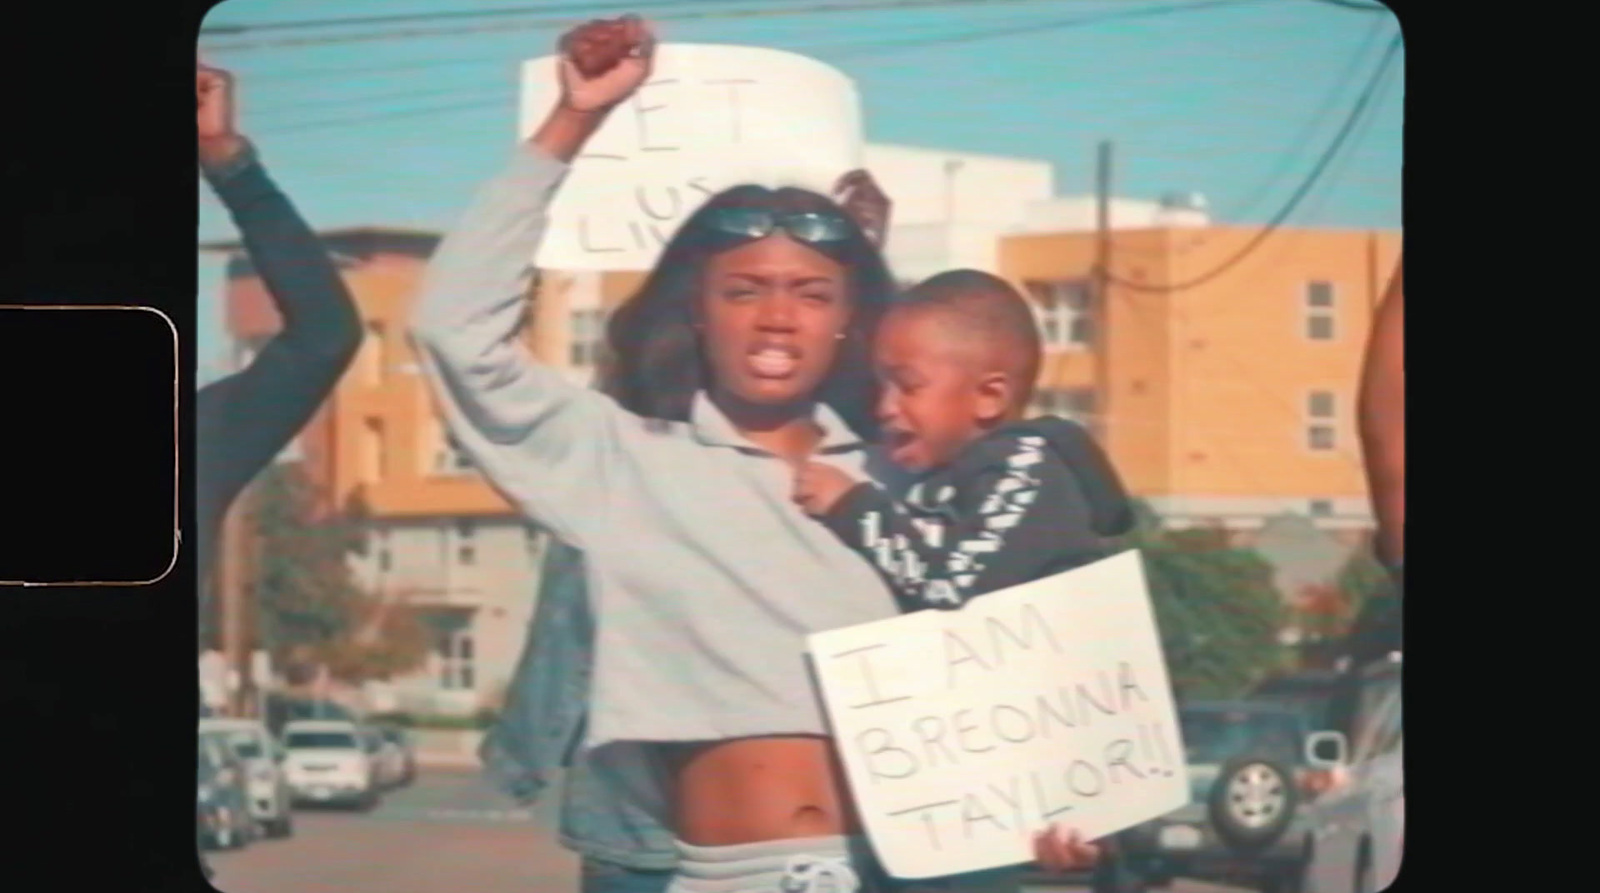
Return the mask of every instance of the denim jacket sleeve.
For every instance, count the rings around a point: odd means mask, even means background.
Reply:
[[[587,705],[593,641],[592,621],[589,613],[580,552],[552,539],[545,555],[538,598],[529,634],[506,694],[505,706],[497,723],[485,735],[479,753],[490,781],[523,804],[534,802],[564,766],[580,732]]]
[[[586,758],[573,761],[587,714],[594,631],[580,551],[552,538],[546,552],[538,601],[527,641],[507,693],[505,706],[497,724],[486,733],[479,754],[491,783],[523,804],[534,802],[564,769],[560,835],[563,845],[583,855],[636,869],[668,871],[677,865],[673,835],[648,807],[631,801],[616,767],[591,764]]]

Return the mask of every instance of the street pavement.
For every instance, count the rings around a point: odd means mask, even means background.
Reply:
[[[521,808],[488,787],[473,770],[423,769],[413,786],[388,792],[381,804],[369,813],[306,809],[296,812],[294,836],[286,840],[261,840],[240,851],[207,853],[216,874],[212,885],[227,893],[577,893],[577,859],[555,840],[557,789],[531,809]],[[1243,893],[1214,885],[1177,882],[1170,893]],[[1029,888],[1028,893],[1086,893],[1085,887],[1052,885]]]

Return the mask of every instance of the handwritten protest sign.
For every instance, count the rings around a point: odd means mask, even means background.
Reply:
[[[809,636],[809,647],[834,733],[867,834],[891,875],[908,879],[927,878],[1031,862],[1033,833],[1059,822],[1093,840],[1180,808],[1189,798],[1180,731],[1139,553],[1131,550],[1077,570],[977,598],[958,611],[927,611]]]
[[[839,71],[808,57],[770,49],[721,45],[665,44],[658,47],[652,78],[610,116],[585,148],[551,207],[550,227],[534,260],[540,268],[564,270],[645,270],[652,266],[663,244],[707,197],[739,183],[800,186],[828,194],[845,171],[861,166],[862,139],[859,97],[852,82]],[[524,62],[519,132],[524,139],[536,129],[559,98],[555,56]]]

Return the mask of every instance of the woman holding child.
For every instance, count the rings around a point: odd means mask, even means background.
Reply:
[[[804,190],[738,186],[710,198],[673,237],[637,294],[614,314],[608,335],[615,369],[609,396],[577,385],[535,361],[519,340],[527,264],[543,237],[549,203],[583,144],[650,73],[654,40],[642,22],[586,24],[564,40],[560,101],[502,175],[486,185],[434,257],[418,306],[414,334],[445,419],[466,452],[522,513],[583,553],[596,630],[585,748],[594,758],[644,752],[658,768],[680,858],[674,893],[845,892],[886,887],[867,853],[803,658],[806,634],[888,618],[900,610],[885,576],[795,502],[823,515],[861,479],[891,476],[870,459],[866,438],[876,436],[873,335],[892,298],[893,280],[873,242],[833,200]],[[1039,861],[1057,869],[1091,864],[1097,851],[1073,835],[1039,835]],[[983,407],[1015,404],[1015,395],[994,401],[992,379],[980,375]]]

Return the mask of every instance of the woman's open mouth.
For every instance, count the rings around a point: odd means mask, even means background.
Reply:
[[[786,378],[794,374],[798,367],[800,357],[798,351],[792,347],[786,346],[765,345],[757,348],[747,355],[748,366],[752,374],[759,378]]]

